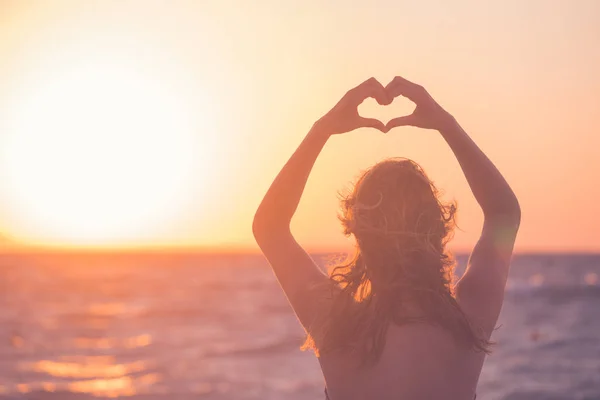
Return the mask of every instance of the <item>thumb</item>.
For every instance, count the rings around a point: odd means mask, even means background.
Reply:
[[[409,115],[395,118],[389,121],[386,125],[387,130],[390,130],[396,127],[407,126],[417,126],[416,116],[413,114]]]
[[[360,117],[358,121],[358,127],[368,127],[377,129],[383,132],[387,132],[386,126],[380,121],[376,119]]]

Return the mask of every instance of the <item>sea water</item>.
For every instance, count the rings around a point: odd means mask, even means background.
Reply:
[[[135,399],[276,399],[305,400],[322,398],[324,382],[317,362],[311,353],[299,351],[303,333],[265,260],[257,255],[128,254],[97,255],[0,255],[0,397],[35,399],[85,399],[119,397]],[[600,255],[537,255],[515,255],[498,329],[492,337],[497,343],[483,370],[478,389],[478,399],[589,399],[600,400]],[[458,257],[460,267],[464,267],[466,257]],[[315,256],[320,263],[325,257]]]

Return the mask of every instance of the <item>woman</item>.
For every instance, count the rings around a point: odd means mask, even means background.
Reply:
[[[473,399],[485,356],[490,350],[490,338],[500,312],[514,243],[520,222],[520,208],[515,195],[500,173],[449,113],[433,100],[424,88],[397,76],[386,88],[372,78],[348,92],[334,108],[316,123],[274,181],[256,213],[252,228],[257,242],[270,263],[298,318],[309,335],[305,347],[314,349],[324,374],[328,395],[331,400],[385,399]],[[290,223],[315,160],[329,138],[362,127],[370,127],[385,132],[400,125],[438,130],[457,158],[473,193],[484,214],[482,234],[472,253],[465,274],[454,286],[452,281],[453,261],[444,248],[453,230],[454,205],[443,204],[435,187],[416,163],[403,159],[386,160],[372,167],[359,179],[353,192],[342,201],[342,221],[346,234],[355,236],[357,249],[352,262],[335,267],[329,276],[324,275],[290,233]],[[370,96],[385,106],[401,94],[417,104],[413,114],[392,120],[386,125],[377,120],[360,117],[356,107]]]

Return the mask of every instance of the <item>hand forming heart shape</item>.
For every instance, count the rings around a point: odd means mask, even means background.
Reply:
[[[358,107],[358,111],[359,115],[368,118],[373,118],[379,120],[385,125],[391,120],[399,116],[411,115],[415,108],[415,104],[408,99],[402,96],[398,96],[398,97],[390,99],[392,101],[388,104],[380,104],[377,100],[370,98],[365,99]]]
[[[413,126],[428,129],[442,129],[454,120],[428,93],[424,88],[401,77],[397,76],[385,88],[375,78],[371,78],[347,92],[334,108],[315,124],[328,135],[344,133],[363,127],[371,127],[386,133],[394,127],[405,126]],[[359,115],[357,108],[366,98],[372,97],[381,105],[390,105],[394,98],[399,96],[404,96],[415,103],[416,107],[412,114],[395,118],[384,125],[381,121],[373,118],[366,118]]]

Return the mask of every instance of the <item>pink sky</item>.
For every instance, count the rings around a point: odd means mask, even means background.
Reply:
[[[600,251],[596,200],[600,197],[600,121],[600,45],[600,3],[593,0],[571,3],[563,1],[428,1],[418,2],[374,1],[353,7],[342,1],[324,2],[314,0],[297,3],[273,1],[237,2],[220,1],[167,3],[127,2],[88,3],[69,1],[46,3],[1,2],[0,20],[0,125],[5,142],[21,132],[10,123],[15,107],[28,91],[75,73],[81,63],[107,63],[118,69],[122,64],[178,95],[178,102],[193,111],[193,126],[198,146],[190,187],[176,192],[187,201],[168,203],[177,213],[164,213],[149,221],[118,220],[140,206],[129,202],[112,204],[114,214],[100,202],[94,205],[105,219],[115,218],[109,231],[92,234],[74,223],[86,218],[43,201],[52,189],[30,188],[31,201],[53,218],[51,222],[36,219],[28,205],[8,183],[24,175],[6,160],[12,156],[0,150],[0,224],[2,231],[20,243],[53,245],[120,246],[184,245],[188,246],[254,248],[250,229],[253,213],[272,179],[314,122],[350,88],[373,75],[385,84],[397,73],[424,85],[461,123],[504,174],[519,197],[524,217],[516,248],[521,251]],[[347,246],[336,219],[337,193],[362,170],[383,157],[406,156],[422,164],[432,179],[459,204],[459,226],[453,247],[464,251],[475,243],[481,224],[481,214],[449,149],[435,132],[399,128],[386,135],[366,130],[332,138],[315,167],[293,226],[299,240],[308,247],[323,249]],[[366,103],[360,112],[386,119],[411,109],[400,101],[385,109]],[[37,127],[30,134],[48,138],[60,130],[60,120]],[[157,182],[146,198],[167,190],[158,175],[177,159],[164,158],[164,169],[152,170]],[[104,176],[109,183],[130,167],[131,161],[123,161],[123,165]],[[118,187],[124,197],[133,198],[141,193],[129,186]],[[151,127],[157,117],[140,109]],[[70,107],[74,99],[58,98],[54,102]],[[48,151],[63,152],[48,139]],[[18,110],[34,119],[35,111]],[[131,147],[131,160],[136,160],[135,146]]]

